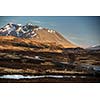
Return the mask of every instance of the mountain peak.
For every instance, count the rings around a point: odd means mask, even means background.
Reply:
[[[32,38],[34,35],[35,34],[34,29],[39,28],[38,26],[35,26],[30,23],[27,24],[23,26],[20,24],[8,23],[8,24],[4,26],[4,27],[0,29],[0,36],[14,36],[24,38]]]

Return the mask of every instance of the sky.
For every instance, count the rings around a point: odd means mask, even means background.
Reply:
[[[88,47],[96,45],[99,45],[100,43],[100,17],[98,16],[99,17],[93,16],[0,16],[0,27],[2,27],[8,23],[11,22],[24,25],[27,23],[31,23],[35,25],[39,25],[39,26],[55,30],[59,32],[68,40],[77,45],[85,48]]]

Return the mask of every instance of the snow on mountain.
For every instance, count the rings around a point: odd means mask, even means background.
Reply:
[[[100,50],[100,45],[96,45],[94,46],[93,46],[89,48],[86,49],[90,50]]]
[[[37,29],[35,28],[40,29],[40,27],[36,26],[34,26],[31,24],[30,23],[23,26],[21,24],[17,24],[9,23],[8,24],[4,26],[4,27],[0,29],[0,36],[14,36],[24,38],[31,38],[37,35],[36,34],[34,31],[34,29]]]

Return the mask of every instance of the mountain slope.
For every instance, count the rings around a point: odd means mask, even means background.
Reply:
[[[67,40],[61,35],[59,35],[61,34],[55,31],[51,30],[51,31],[50,33],[48,29],[43,29],[41,30],[36,31],[36,33],[37,35],[33,38],[38,41],[38,40],[42,42],[53,42],[51,43],[62,45],[62,46],[68,48],[66,47],[70,48],[71,46],[71,48],[76,47],[75,45],[71,43]]]

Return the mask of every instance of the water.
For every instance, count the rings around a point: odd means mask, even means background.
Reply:
[[[19,75],[2,75],[4,76],[0,76],[0,78],[5,79],[26,79],[39,78],[44,78],[44,76],[31,76],[27,75],[29,76]]]
[[[33,76],[29,75],[26,76],[22,75],[3,75],[1,76],[0,77],[2,79],[32,79],[45,78],[77,78],[78,77],[82,78],[86,78],[86,76],[75,76],[63,75],[65,76],[61,75],[36,75],[38,76],[31,75]]]

